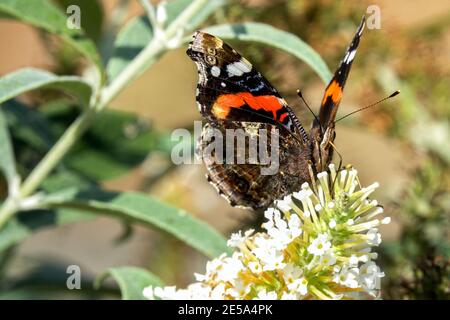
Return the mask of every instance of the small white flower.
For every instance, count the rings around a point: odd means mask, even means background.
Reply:
[[[358,268],[351,268],[347,266],[346,266],[341,269],[339,273],[335,275],[334,280],[336,282],[350,288],[357,288],[359,284],[358,282],[359,270]]]
[[[209,295],[210,299],[215,300],[222,300],[224,299],[225,291],[225,284],[223,283],[219,283],[214,289],[210,291]]]
[[[326,252],[331,248],[331,243],[332,242],[328,241],[328,237],[327,234],[319,234],[312,242],[307,248],[308,252],[314,255],[319,256],[323,255]]]
[[[244,266],[238,255],[234,254],[233,255],[233,256],[229,258],[224,259],[222,267],[217,271],[217,279],[220,281],[226,281],[224,282],[235,280],[233,279],[237,278],[239,272],[244,269]]]
[[[234,286],[230,288],[226,289],[225,293],[235,299],[240,299],[251,291],[251,285],[245,285],[243,281],[241,279],[237,279],[234,283]]]
[[[321,257],[320,263],[326,266],[331,266],[335,264],[336,262],[336,258],[332,251],[331,250],[327,252]]]
[[[157,287],[153,289],[153,296],[163,300],[176,300],[179,293],[176,289],[176,286],[166,286],[168,287],[160,288],[162,287]]]
[[[384,273],[380,271],[380,268],[373,262],[371,261],[364,264],[360,267],[360,279],[363,286],[370,290],[377,289],[381,288],[380,287],[380,278],[384,277]]]
[[[281,300],[298,300],[298,299],[297,295],[293,293],[283,292],[282,297],[281,295]]]
[[[391,218],[390,217],[386,217],[381,220],[381,224],[389,224],[391,222]]]
[[[236,233],[231,234],[231,236],[229,240],[227,242],[227,246],[232,247],[238,247],[243,244],[244,244],[247,239],[253,234],[254,230],[255,229],[248,229],[242,236],[242,232],[240,230]]]
[[[286,265],[282,262],[284,258],[282,252],[272,248],[268,250],[265,250],[261,248],[257,248],[252,251],[255,255],[260,261],[262,265],[264,271],[269,271],[277,269],[281,269]]]
[[[335,220],[333,219],[332,218],[329,222],[328,227],[329,225],[330,229],[334,229],[335,228],[337,224]]]
[[[357,266],[359,261],[358,257],[356,255],[352,255],[349,260],[349,264],[352,266]]]
[[[302,231],[300,227],[301,223],[300,219],[297,214],[292,214],[289,219],[287,223],[285,219],[281,218],[281,214],[278,210],[274,210],[270,217],[274,220],[269,220],[264,226],[266,229],[268,234],[273,241],[277,245],[275,246],[278,250],[282,250],[297,237],[301,235]]]
[[[254,300],[277,300],[277,294],[275,291],[271,291],[267,292],[266,289],[261,289],[263,290],[259,291],[257,297],[254,298]]]
[[[300,278],[295,280],[291,283],[287,285],[288,289],[301,295],[306,295],[308,291],[307,286],[308,286],[308,282],[306,278],[302,277]]]
[[[186,290],[179,290],[178,295],[181,299],[180,293],[182,293],[185,297],[185,299],[206,300],[213,299],[211,296],[211,291],[212,293],[211,287],[207,286],[202,283],[194,283],[190,285],[189,285]],[[215,299],[224,299],[222,298],[218,298],[216,297]]]
[[[276,203],[275,203],[278,208],[284,212],[288,212],[290,211],[292,207],[291,203],[292,203],[290,196],[288,196],[281,200],[277,200]]]
[[[381,243],[381,235],[376,228],[371,228],[367,233],[368,244],[373,246],[378,245]]]
[[[155,298],[153,291],[153,287],[151,286],[144,288],[143,292],[143,296],[148,299],[150,300],[154,300]]]
[[[286,264],[282,271],[283,271],[283,278],[286,284],[288,285],[292,283],[297,279],[298,279],[302,276],[303,272],[302,269],[291,263],[287,264]]]

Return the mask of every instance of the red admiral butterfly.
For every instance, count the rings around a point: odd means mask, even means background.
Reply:
[[[264,175],[260,173],[261,165],[246,163],[226,163],[223,154],[215,153],[207,154],[203,152],[202,156],[208,171],[207,178],[228,201],[232,206],[250,207],[256,210],[268,208],[273,201],[299,189],[304,182],[310,182],[311,170],[316,173],[325,170],[333,157],[333,142],[335,138],[335,119],[338,107],[342,97],[343,89],[355,55],[365,23],[364,17],[339,66],[327,87],[321,105],[319,115],[314,121],[308,135],[293,111],[272,85],[244,58],[231,47],[215,36],[198,31],[194,34],[186,54],[196,63],[199,74],[196,99],[201,113],[208,123],[204,126],[197,152],[207,149],[214,130],[222,132],[224,137],[227,129],[242,130],[250,135],[258,135],[258,130],[263,129],[279,135],[279,166],[275,175]]]

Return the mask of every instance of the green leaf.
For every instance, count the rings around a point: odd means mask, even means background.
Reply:
[[[142,16],[133,19],[120,31],[116,39],[114,53],[107,66],[107,74],[110,81],[116,77],[125,67],[130,61],[134,59],[141,50],[149,44],[153,37],[153,30],[146,16]],[[184,27],[186,31],[191,31],[204,21],[210,14],[216,10],[226,2],[225,0],[210,0]],[[178,15],[182,12],[191,4],[192,0],[175,0],[167,3],[166,8],[167,15],[166,28],[178,17]]]
[[[25,239],[27,235],[31,233],[24,227],[18,222],[16,218],[12,218],[5,226],[0,232],[0,252],[1,252],[9,248]]]
[[[172,147],[176,143],[171,141],[169,133],[156,131],[151,123],[133,113],[106,109],[102,113],[83,136],[74,146],[64,159],[62,165],[76,171],[82,175],[91,179],[104,181],[117,178],[127,173],[145,160],[149,154],[156,152],[166,156],[168,167],[172,164],[169,159]],[[41,157],[55,141],[78,116],[79,110],[76,105],[71,105],[67,100],[59,100],[41,105],[39,109],[26,107],[14,100],[10,100],[2,106],[8,121],[15,146],[16,158],[21,159],[21,164],[30,170],[35,164],[35,159]]]
[[[13,151],[10,138],[7,124],[4,117],[1,108],[0,111],[0,170],[4,175],[7,181],[10,186],[12,185],[13,181],[17,176]]]
[[[114,192],[109,192],[93,188],[86,190],[82,190],[74,188],[70,188],[47,196],[43,201],[45,205],[55,208],[75,208],[89,212],[107,214],[128,220],[132,222],[137,222],[151,227],[155,227],[172,235],[209,257],[215,257],[224,252],[228,252],[225,239],[220,234],[205,223],[196,219],[185,211],[168,205],[148,195],[132,192],[126,192],[122,193]]]
[[[331,79],[332,75],[326,64],[318,53],[301,39],[292,34],[275,28],[269,25],[261,23],[254,23],[253,22],[238,24],[225,24],[208,27],[202,30],[224,39],[247,41],[263,43],[285,51],[293,55],[306,63],[317,73],[324,83],[328,83]]]
[[[7,100],[15,97],[28,91],[40,88],[47,88],[60,89],[78,98],[83,105],[88,105],[92,91],[91,86],[81,78],[76,76],[57,76],[46,71],[32,68],[24,68],[0,78],[0,104]]]
[[[151,286],[163,286],[163,282],[156,276],[148,271],[147,270],[135,267],[116,267],[114,268],[110,268],[96,279],[94,286],[98,288],[105,279],[110,276],[118,283],[122,296],[122,300],[143,300],[147,299],[143,295],[144,288]]]
[[[41,28],[48,32],[58,35],[66,42],[72,46],[92,62],[96,67],[101,76],[103,73],[103,66],[102,68],[100,57],[94,44],[81,30],[75,29],[71,29],[67,27],[67,16],[48,0],[33,1],[27,0],[2,0],[0,3],[0,12],[5,13],[14,18],[30,24],[36,27]]]

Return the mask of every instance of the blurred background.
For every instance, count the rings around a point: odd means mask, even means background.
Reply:
[[[205,25],[229,22],[264,22],[295,34],[312,46],[334,72],[369,4],[381,8],[381,29],[366,30],[345,89],[344,98],[339,111],[342,116],[398,90],[402,93],[392,100],[354,115],[338,123],[336,144],[345,164],[353,164],[358,170],[364,186],[377,180],[381,185],[375,196],[392,218],[392,223],[381,230],[383,241],[379,254],[380,264],[386,275],[382,283],[384,299],[448,299],[450,295],[450,121],[450,2],[445,0],[427,1],[376,1],[234,0],[210,18]],[[64,162],[78,178],[99,181],[106,189],[143,191],[185,209],[226,235],[242,226],[252,212],[231,208],[206,181],[204,165],[174,166],[170,160],[170,132],[176,128],[192,128],[193,121],[201,119],[195,103],[197,71],[182,48],[170,52],[114,100],[106,117],[92,128]],[[39,229],[1,259],[0,268],[5,272],[0,280],[8,289],[1,291],[0,297],[38,298],[103,298],[120,297],[115,289],[92,291],[90,281],[108,267],[128,265],[145,267],[161,277],[166,283],[184,286],[193,281],[193,272],[203,273],[206,258],[172,237],[137,226],[130,226],[112,218],[102,217],[55,228]],[[5,44],[0,52],[0,76],[25,66],[34,66],[60,74],[80,74],[84,65],[77,54],[46,34],[16,21],[0,19],[0,38]],[[280,91],[308,128],[313,117],[301,106],[295,90],[300,88],[311,107],[318,109],[325,86],[310,68],[290,55],[275,49],[255,44],[232,42],[233,46],[250,60]],[[107,46],[111,31],[111,20],[119,28],[132,18],[143,13],[138,1],[93,0],[58,0],[59,5],[79,4],[82,12],[82,26],[96,43]],[[38,106],[53,123],[56,131],[62,132],[79,112],[65,98],[49,90],[23,95],[18,103]],[[24,167],[32,168],[42,156],[42,151],[23,142],[23,133],[18,129],[11,132],[17,157]],[[86,283],[80,293],[68,291],[65,286],[66,267],[72,264],[80,265]],[[144,135],[151,136],[152,145],[137,147],[130,142]],[[75,175],[68,175],[47,183],[68,185]],[[116,15],[118,6],[124,9],[121,16]],[[116,131],[111,131],[110,123],[114,123]]]

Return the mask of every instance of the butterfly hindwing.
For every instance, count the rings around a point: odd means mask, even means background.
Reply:
[[[230,121],[225,120],[226,124],[222,121],[207,123],[204,127],[196,151],[197,156],[201,157],[207,169],[207,179],[215,187],[219,194],[225,197],[232,206],[239,206],[256,210],[268,208],[276,199],[281,199],[292,190],[299,189],[302,183],[310,178],[305,169],[310,156],[308,149],[302,147],[301,143],[297,140],[283,128],[267,123],[258,122]],[[271,156],[276,155],[276,159],[266,164],[257,164],[247,161],[240,163],[235,159],[230,163],[226,153],[222,148],[216,149],[212,147],[211,141],[216,141],[217,134],[225,138],[223,144],[230,143],[226,130],[231,129],[235,131],[241,130],[250,138],[256,138],[263,130],[267,133],[269,142],[274,137],[279,143],[276,150],[270,149],[275,146],[270,143],[263,147],[268,147],[267,154]],[[233,141],[236,147],[234,155],[241,154],[248,160],[249,150],[249,144],[243,145]],[[262,168],[273,170],[272,174],[263,174]]]

